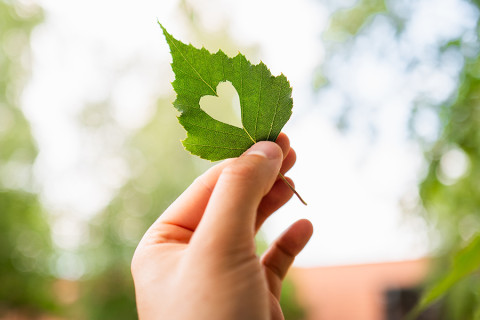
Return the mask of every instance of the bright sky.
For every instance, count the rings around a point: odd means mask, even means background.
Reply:
[[[360,36],[354,55],[337,57],[325,71],[331,78],[332,88],[317,96],[311,90],[313,72],[325,58],[320,35],[327,25],[328,11],[320,2],[311,0],[221,1],[191,1],[207,30],[215,30],[227,22],[231,28],[231,36],[242,46],[258,45],[260,58],[274,74],[285,73],[293,86],[294,114],[284,131],[289,135],[298,155],[296,167],[289,174],[296,183],[297,189],[309,204],[306,208],[293,198],[265,227],[266,237],[271,240],[296,219],[307,218],[313,222],[315,230],[313,238],[295,263],[302,266],[346,264],[419,258],[427,254],[429,245],[425,223],[414,214],[407,218],[398,203],[411,208],[418,204],[417,183],[424,169],[420,151],[416,145],[406,139],[406,125],[413,97],[423,90],[434,99],[441,99],[455,87],[454,78],[461,64],[453,57],[440,69],[432,64],[407,75],[403,68],[399,50],[425,49],[429,41],[437,41],[464,32],[473,19],[470,8],[458,0],[421,0],[412,24],[399,48],[385,40],[393,31],[384,18],[377,19],[377,32]],[[99,159],[98,145],[90,141],[75,120],[82,107],[112,95],[115,119],[128,131],[140,128],[151,114],[158,96],[170,92],[171,73],[169,51],[156,23],[157,18],[179,39],[186,41],[185,21],[178,8],[178,1],[161,1],[145,0],[133,2],[106,0],[64,1],[38,0],[46,12],[46,21],[33,34],[33,78],[24,97],[24,109],[32,125],[40,150],[35,172],[41,182],[43,199],[61,217],[54,227],[54,240],[64,248],[75,247],[82,235],[78,222],[86,220],[107,204],[114,192],[129,177],[125,163],[115,150],[103,150]],[[355,102],[353,127],[349,134],[342,134],[333,126],[332,115],[347,103],[345,96]],[[427,138],[434,135],[437,124],[434,116],[426,112],[419,124]],[[373,143],[367,121],[373,121],[378,127],[378,137]]]

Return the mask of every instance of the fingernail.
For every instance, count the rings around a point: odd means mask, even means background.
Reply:
[[[271,160],[282,157],[282,152],[279,146],[276,144],[272,142],[266,141],[262,141],[255,144],[249,149],[245,152],[245,155],[257,155]]]

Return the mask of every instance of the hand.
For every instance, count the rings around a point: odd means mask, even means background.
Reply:
[[[295,257],[307,243],[313,231],[311,223],[307,220],[300,220],[295,223],[276,240],[260,259],[256,256],[254,237],[263,222],[292,197],[292,193],[283,181],[277,179],[279,172],[285,173],[293,166],[296,156],[286,135],[280,133],[277,143],[258,142],[238,158],[227,160],[213,167],[195,181],[159,218],[148,230],[138,246],[132,261],[132,272],[135,284],[138,311],[140,319],[207,319],[211,320],[260,319],[284,319],[279,302],[282,281]]]

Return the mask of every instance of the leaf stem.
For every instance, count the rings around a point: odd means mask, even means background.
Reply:
[[[308,205],[307,204],[298,193],[295,189],[288,181],[282,173],[279,173],[279,176],[287,185],[293,192],[304,205]]]

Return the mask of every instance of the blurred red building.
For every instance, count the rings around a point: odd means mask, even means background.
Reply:
[[[392,304],[397,304],[396,309],[402,302],[401,293],[419,287],[426,276],[429,269],[428,259],[419,260],[370,264],[309,268],[292,268],[290,275],[296,286],[298,300],[304,308],[306,313],[306,320],[384,320],[397,319],[397,314],[405,311],[392,311]]]

